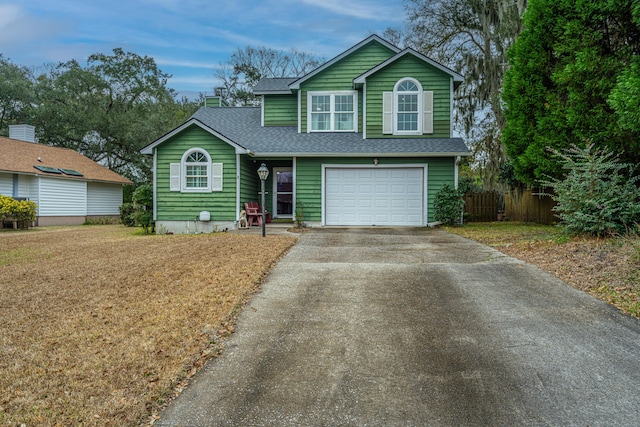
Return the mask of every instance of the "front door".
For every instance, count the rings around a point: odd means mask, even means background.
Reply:
[[[275,176],[273,193],[274,195],[274,207],[275,217],[293,218],[293,173],[292,168],[282,167],[274,167],[273,172]]]

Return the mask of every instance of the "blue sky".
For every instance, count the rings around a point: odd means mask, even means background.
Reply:
[[[94,53],[111,53],[115,47],[154,58],[161,71],[174,75],[167,85],[183,95],[192,96],[200,92],[211,92],[215,85],[214,68],[226,61],[237,48],[266,46],[270,48],[287,50],[291,48],[314,53],[329,59],[374,33],[381,35],[387,27],[403,28],[405,19],[405,12],[401,0],[118,0],[28,0],[6,1],[0,0],[0,52],[16,64],[30,67],[75,59],[84,65],[88,56]]]

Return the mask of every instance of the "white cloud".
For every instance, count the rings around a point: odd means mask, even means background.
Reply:
[[[401,21],[403,17],[401,8],[387,6],[385,3],[379,4],[374,4],[370,1],[338,0],[302,0],[302,2],[308,5],[318,7],[340,15],[344,15],[361,19],[380,21]]]
[[[188,68],[203,68],[212,69],[218,66],[210,62],[183,60],[175,58],[155,57],[156,64],[163,66],[179,67]]]
[[[21,10],[17,5],[9,4],[0,4],[0,30],[4,31],[7,28],[14,22],[18,20],[23,14]]]
[[[52,20],[44,20],[30,15],[18,5],[8,3],[0,4],[0,51],[10,50],[14,51],[27,48],[33,40],[45,40],[49,39],[55,34],[60,33],[63,27],[59,22]]]
[[[186,77],[188,76],[180,77],[171,77],[168,81],[171,86],[179,85],[183,86],[198,87],[206,89],[212,87],[216,80],[212,71],[211,76],[194,76]]]

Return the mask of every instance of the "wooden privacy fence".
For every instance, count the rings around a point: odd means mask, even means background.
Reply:
[[[529,190],[515,190],[505,193],[505,214],[509,220],[527,222],[531,222],[550,225],[559,220],[552,210],[555,204],[551,197],[538,195],[536,190]]]
[[[464,196],[465,204],[464,210],[465,214],[465,222],[483,222],[501,220],[507,220],[545,224],[552,224],[557,221],[552,210],[556,203],[549,197],[537,195],[535,190],[514,190],[504,193],[495,191],[475,193],[468,193]]]
[[[468,193],[464,196],[465,204],[464,209],[466,222],[479,222],[496,221],[499,208],[499,199],[502,195],[497,192],[491,190],[490,192]]]

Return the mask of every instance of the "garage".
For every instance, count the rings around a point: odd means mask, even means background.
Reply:
[[[325,167],[325,186],[324,203],[325,225],[413,226],[424,226],[424,202],[425,198],[424,167]]]

